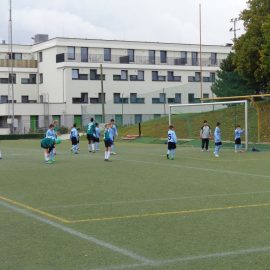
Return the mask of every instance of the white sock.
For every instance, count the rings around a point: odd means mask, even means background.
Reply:
[[[92,148],[92,151],[95,151],[95,144],[93,143],[91,144]]]
[[[111,158],[110,157],[110,153],[112,152],[108,151],[107,159]]]
[[[105,151],[105,159],[107,159],[107,155],[109,155],[107,153],[109,152]]]
[[[49,159],[49,157],[47,153],[44,153],[44,157],[45,161],[48,161]]]

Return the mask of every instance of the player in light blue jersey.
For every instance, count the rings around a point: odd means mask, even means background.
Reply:
[[[167,143],[168,147],[167,154],[167,159],[169,159],[174,160],[175,156],[177,140],[176,132],[175,134],[174,128],[171,124],[169,127],[168,134],[168,138]]]
[[[118,135],[117,127],[116,127],[114,119],[112,119],[110,120],[111,126],[113,139],[113,143],[111,147],[111,154],[115,155],[116,154],[115,149],[115,143],[114,143],[116,138]]]
[[[241,129],[240,125],[237,125],[237,126],[234,132],[235,138],[235,150],[236,154],[238,152],[242,152],[241,148],[242,148],[241,140],[241,136],[244,131],[244,130]]]
[[[99,123],[94,124],[96,125],[95,130],[96,137],[95,138],[95,150],[98,151],[99,151],[100,136],[100,132]]]
[[[109,161],[111,150],[111,146],[113,142],[112,139],[113,133],[111,127],[111,123],[107,123],[106,125],[105,123],[104,136],[105,152],[105,156],[104,161]]]
[[[49,155],[49,159],[53,162],[55,162],[55,141],[57,138],[57,136],[54,129],[54,125],[50,123],[49,128],[46,133],[46,138],[50,139],[54,141],[54,143],[51,150],[50,149]]]
[[[219,152],[222,144],[221,139],[221,133],[220,126],[220,122],[217,122],[216,127],[214,132],[214,136],[215,148],[214,153],[215,157],[219,157]]]
[[[70,134],[70,138],[72,145],[72,150],[74,154],[78,154],[78,147],[79,135],[78,131],[76,127],[76,123],[74,123],[73,128],[71,130]]]
[[[88,151],[91,152],[95,153],[95,137],[96,137],[95,133],[95,129],[96,127],[95,122],[93,118],[91,118],[87,128],[87,132],[88,146]]]

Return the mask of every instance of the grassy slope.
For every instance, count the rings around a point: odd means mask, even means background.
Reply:
[[[197,113],[193,113],[174,115],[172,118],[172,123],[175,127],[178,137],[183,139],[190,138],[199,138],[199,131],[202,124],[204,120],[208,121],[213,130],[217,121],[221,122],[222,136],[222,140],[228,140],[232,141],[234,134],[235,124],[240,124],[243,129],[244,125],[244,107],[230,107],[230,108],[219,110],[212,112]],[[142,123],[141,125],[142,131],[143,136],[147,137],[162,138],[166,137],[167,132],[168,128],[168,117],[161,117],[163,118],[156,119]],[[256,111],[253,107],[249,107],[249,140],[257,143],[257,115]],[[119,129],[120,136],[124,136],[128,134],[138,134],[138,125],[132,125],[134,126],[124,127]],[[265,135],[263,138],[263,141],[270,141],[270,136]]]

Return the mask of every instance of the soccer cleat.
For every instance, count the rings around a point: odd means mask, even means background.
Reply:
[[[116,153],[115,152],[111,152],[112,155],[116,155]]]
[[[56,160],[55,159],[51,159],[52,162],[56,162]]]
[[[217,154],[215,154],[215,157],[219,157],[219,155]]]
[[[49,160],[44,163],[48,164],[50,164],[54,163],[50,160]]]

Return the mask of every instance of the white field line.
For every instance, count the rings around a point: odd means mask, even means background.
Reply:
[[[94,237],[80,232],[70,228],[62,225],[43,217],[41,217],[28,211],[29,210],[22,209],[6,202],[0,201],[0,205],[15,212],[34,219],[40,222],[47,224],[64,232],[81,239],[90,242],[107,249],[119,254],[123,255],[140,262],[143,263],[150,264],[154,263],[154,261],[127,250],[128,249],[121,248],[106,242],[98,239]]]
[[[85,206],[83,207],[90,206],[96,206],[113,205],[117,205],[126,204],[124,205],[131,204],[137,204],[150,202],[167,201],[172,201],[190,199],[210,198],[213,197],[224,197],[237,196],[252,195],[270,193],[270,189],[269,191],[248,192],[238,193],[217,194],[201,195],[188,196],[178,197],[165,198],[147,199],[138,200],[124,201],[104,202],[90,203],[77,204],[59,205],[55,205],[43,207],[39,207],[37,208],[44,209],[65,208],[73,208],[80,207]]]
[[[195,170],[211,172],[216,173],[224,173],[234,175],[248,176],[253,177],[270,178],[270,175],[257,174],[241,172],[226,170],[213,169],[209,168],[197,167],[183,165],[177,164],[172,164],[176,161],[171,161],[161,163],[157,162],[143,161],[142,160],[126,159],[112,158],[115,160],[123,161],[128,162],[140,163],[145,164],[162,166],[166,166],[170,167],[186,169],[191,170]]]
[[[265,253],[270,252],[270,248],[269,246],[267,247],[253,248],[237,250],[218,253],[203,254],[201,255],[191,256],[181,257],[165,260],[158,260],[153,263],[148,264],[148,263],[135,264],[131,264],[115,266],[101,268],[89,269],[90,270],[115,270],[130,269],[134,269],[144,267],[146,266],[163,267],[167,265],[179,263],[183,263],[187,262],[198,261],[228,257],[238,257],[244,255],[252,254],[257,253]]]

